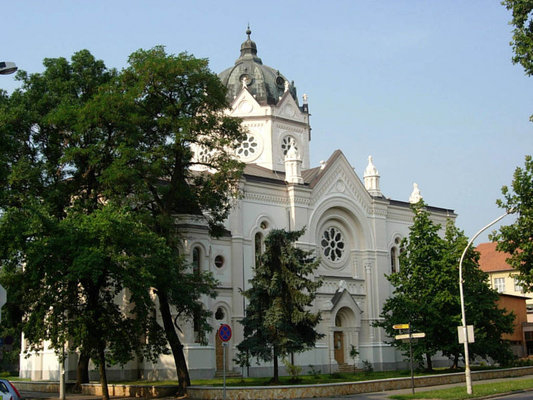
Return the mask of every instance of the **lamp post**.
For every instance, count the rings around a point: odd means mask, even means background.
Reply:
[[[11,62],[7,62],[1,61],[0,64],[0,74],[4,75],[11,74],[17,71],[18,68],[15,63]]]
[[[465,378],[467,390],[467,394],[472,394],[472,387],[470,365],[469,361],[468,340],[468,336],[465,312],[465,308],[463,288],[462,267],[463,260],[468,249],[476,238],[484,231],[491,226],[502,219],[506,216],[515,210],[510,210],[491,222],[476,233],[470,240],[464,250],[460,259],[459,268],[459,279],[460,299],[461,303],[462,325],[463,332],[464,338],[464,349],[465,371]]]

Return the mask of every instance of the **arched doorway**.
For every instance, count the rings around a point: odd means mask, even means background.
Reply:
[[[333,334],[333,338],[334,358],[339,365],[345,364],[349,357],[349,349],[350,345],[356,345],[355,316],[353,311],[347,307],[341,307],[335,315],[335,326]]]

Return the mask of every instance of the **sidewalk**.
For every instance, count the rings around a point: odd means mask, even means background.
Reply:
[[[382,400],[389,399],[389,396],[403,394],[412,394],[412,389],[408,389],[395,390],[380,392],[368,393],[326,398],[322,397],[309,398],[300,400],[331,400],[336,398],[341,399],[373,400]],[[514,380],[518,380],[533,379],[533,375],[519,376],[521,377],[504,378],[485,380],[480,380],[472,382],[474,396],[476,392],[475,389],[476,385]],[[459,383],[415,388],[415,393],[427,391],[443,389],[461,386],[465,386],[464,382]],[[530,390],[533,391],[533,386]],[[502,392],[501,396],[504,396]]]
[[[390,396],[400,394],[412,394],[412,389],[402,389],[380,392],[368,393],[334,397],[320,397],[301,399],[302,400],[321,400],[344,399],[369,400],[384,400],[389,398]],[[31,392],[21,391],[22,399],[57,400],[59,396],[58,394],[41,392]],[[533,375],[525,375],[527,376],[473,381],[473,389],[474,395],[476,385],[494,382],[500,382],[512,380],[529,379],[533,379]],[[466,385],[462,381],[461,383],[433,386],[415,388],[416,393],[432,390],[435,390]],[[66,398],[70,400],[94,400],[101,399],[101,396],[86,395],[82,394],[67,393]],[[139,400],[139,398],[117,397],[115,396],[110,399],[129,400]],[[166,397],[160,399],[175,400],[175,397]],[[533,392],[533,387],[531,389]]]

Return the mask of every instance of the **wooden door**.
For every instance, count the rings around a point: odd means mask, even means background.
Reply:
[[[334,357],[338,364],[344,364],[344,337],[343,332],[337,331],[338,332],[334,332]]]
[[[223,364],[223,348],[222,341],[220,338],[217,329],[216,336],[216,370],[218,371],[222,371],[224,367]]]

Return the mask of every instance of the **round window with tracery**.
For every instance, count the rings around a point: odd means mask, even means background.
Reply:
[[[209,149],[205,146],[200,146],[198,151],[197,152],[197,158],[200,163],[204,163],[204,164],[208,163],[211,159],[213,155],[214,151]]]
[[[240,145],[237,149],[236,152],[237,155],[243,158],[252,158],[257,156],[259,152],[259,144],[256,137],[248,133],[246,138]]]
[[[340,261],[344,253],[345,247],[345,243],[342,232],[338,229],[334,227],[330,227],[324,231],[322,237],[321,242],[322,252],[325,258],[326,258],[333,262]]]
[[[291,136],[288,136],[284,137],[281,144],[281,148],[283,152],[283,155],[286,155],[290,148],[294,147],[297,152],[298,150],[297,143],[295,138]]]

